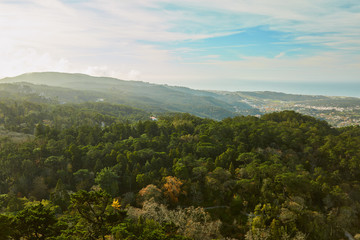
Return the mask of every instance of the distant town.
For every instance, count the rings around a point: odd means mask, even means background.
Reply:
[[[293,102],[285,101],[266,101],[253,103],[247,99],[246,103],[257,109],[262,113],[267,113],[280,111],[287,110],[293,110],[300,113],[312,116],[319,119],[326,120],[330,124],[336,127],[343,127],[355,125],[360,125],[360,105],[348,107],[330,106],[326,106],[306,104],[301,104]]]

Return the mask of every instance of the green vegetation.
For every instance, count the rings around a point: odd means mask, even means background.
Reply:
[[[166,86],[134,81],[125,81],[112,78],[100,77],[96,77],[80,74],[54,73],[34,73],[26,74],[13,78],[6,78],[1,80],[0,89],[1,96],[12,97],[18,98],[19,94],[26,99],[57,102],[62,103],[81,103],[88,102],[105,101],[109,103],[122,104],[137,108],[145,109],[152,112],[187,112],[202,117],[207,117],[220,120],[226,117],[231,117],[237,115],[234,111],[234,105],[216,98],[217,94],[210,93],[205,91],[198,91],[185,88]],[[237,103],[244,111],[253,108],[244,103]]]
[[[94,77],[82,74],[74,74],[49,72],[30,73],[11,78],[0,79],[0,99],[22,100],[40,103],[60,104],[69,103],[105,102],[112,104],[121,104],[139,109],[143,109],[154,114],[162,114],[170,112],[178,112],[189,113],[200,117],[221,120],[228,117],[234,117],[240,115],[249,115],[258,116],[268,113],[286,110],[291,110],[320,119],[325,120],[333,126],[342,127],[360,124],[360,98],[301,95],[265,91],[261,92],[249,92],[241,91],[237,92],[196,90],[183,87],[153,84],[137,81],[125,81],[117,79],[104,77]]]
[[[259,118],[251,116],[239,116],[218,121],[201,118],[188,114],[164,114],[155,121],[148,120],[150,114],[144,111],[121,105],[105,103],[55,104],[44,101],[34,101],[15,99],[2,99],[0,103],[0,122],[2,134],[0,140],[0,239],[230,239],[345,239],[345,232],[354,236],[360,232],[360,127],[333,128],[326,122],[291,111],[266,114]],[[10,136],[15,133],[20,135],[16,138]]]

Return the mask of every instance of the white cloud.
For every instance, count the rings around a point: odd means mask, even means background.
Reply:
[[[184,0],[177,4],[188,8],[186,13],[185,10],[175,10],[172,14],[179,17],[176,19],[172,19],[172,23],[187,29],[193,23],[197,24],[197,29],[201,32],[210,34],[216,32],[227,31],[231,29],[240,29],[249,27],[264,26],[268,26],[270,29],[289,33],[296,37],[301,43],[303,38],[307,39],[307,43],[326,44],[330,41],[334,43],[333,48],[340,47],[355,39],[359,39],[360,32],[360,3],[356,0],[339,1],[331,0],[325,0],[317,1],[309,0],[297,1],[293,0],[289,1],[277,0],[268,1],[266,0],[226,0],[222,1],[212,0],[200,0],[194,1],[188,0]],[[212,14],[199,14],[199,11],[210,12]],[[157,3],[171,2],[173,1],[152,1]],[[359,46],[359,42],[354,43]]]
[[[132,70],[126,75],[128,75],[128,79],[133,80],[138,80],[138,79],[141,74],[141,72],[137,70]]]
[[[123,73],[116,72],[113,70],[109,69],[109,67],[107,66],[90,66],[83,72],[86,74],[93,76],[100,76],[115,77],[119,77],[117,76],[122,74]]]
[[[280,58],[284,56],[285,56],[286,53],[284,52],[283,52],[279,53],[279,54],[274,57],[276,58]]]
[[[19,75],[28,72],[54,71],[60,72],[64,72],[71,71],[70,65],[68,60],[63,58],[56,58],[52,57],[49,53],[40,53],[32,48],[20,48],[14,49],[11,48],[7,49],[0,49],[0,77],[13,76]]]
[[[358,82],[358,76],[360,76],[360,68],[356,68],[354,64],[355,62],[359,67],[360,56],[354,56],[348,59],[341,55],[329,52],[319,55],[301,58],[290,58],[285,56],[275,59],[263,57],[244,57],[242,61],[232,61],[228,62],[222,61],[213,62],[212,64],[217,66],[216,70],[214,70],[208,73],[208,77],[211,78],[215,71],[219,71],[223,74],[222,78],[230,79],[268,81],[287,82],[287,81],[308,82],[337,82],[341,81],[348,82]],[[205,69],[211,69],[210,63],[206,62],[201,65],[205,65]]]
[[[17,1],[0,1],[0,76],[11,76],[32,71],[57,71],[80,72],[98,76],[108,76],[126,79],[136,79],[157,82],[183,83],[188,84],[195,80],[229,78],[233,79],[286,80],[311,80],[315,77],[324,81],[340,79],[354,80],[359,75],[360,25],[360,10],[358,0],[346,0],[348,7],[340,6],[345,2],[332,0],[304,0],[300,1],[266,0],[184,0],[180,1],[160,0],[134,0],[130,1],[102,0],[77,1],[65,3],[59,0],[21,0]],[[287,51],[282,51],[273,58],[243,56],[243,61],[220,61],[218,52],[212,54],[210,50],[218,47],[204,46],[204,64],[185,64],[180,56],[195,51],[189,47],[171,47],[180,42],[188,42],[232,34],[241,31],[245,27],[267,26],[272,30],[285,32],[294,38],[295,43],[313,44],[334,49],[334,52],[319,52],[314,56],[303,57],[299,49],[296,58],[291,58]],[[164,9],[163,5],[180,6]]]
[[[133,69],[132,69],[128,72],[123,72],[120,70],[113,70],[115,69],[108,66],[90,66],[85,70],[78,69],[76,72],[78,72],[86,74],[93,76],[106,77],[111,77],[126,80],[138,80],[138,79],[141,74],[141,72],[137,70]]]
[[[148,74],[143,76],[147,81],[161,83],[167,83],[173,85],[181,85],[196,88],[206,89],[241,90],[243,81],[289,83],[287,82],[320,83],[329,83],[350,82],[357,83],[360,75],[360,56],[353,56],[349,58],[337,53],[328,52],[314,56],[299,58],[291,58],[286,55],[280,58],[252,57],[243,56],[242,61],[222,61],[214,59],[211,61],[205,61],[201,63],[191,63],[173,68],[170,66],[159,74],[159,69],[153,69],[153,72],[149,71]]]

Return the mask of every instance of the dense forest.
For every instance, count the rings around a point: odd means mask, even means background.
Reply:
[[[295,239],[347,239],[350,235],[360,240],[360,127],[333,128],[326,122],[291,111],[275,112],[258,117],[239,116],[218,121],[181,113],[165,114],[150,121],[148,112],[121,105],[101,103],[67,104],[59,105],[18,100],[2,99],[0,106],[0,239],[216,239]]]

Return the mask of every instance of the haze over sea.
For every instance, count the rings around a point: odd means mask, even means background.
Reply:
[[[235,84],[234,85],[234,81],[228,81],[224,80],[222,85],[212,85],[212,87],[207,89],[202,86],[198,86],[194,85],[189,87],[201,89],[212,90],[237,91],[270,91],[288,93],[294,94],[311,95],[339,96],[356,97],[360,97],[360,82],[358,83],[341,82],[337,83],[329,83],[307,82],[308,83],[300,82],[279,82],[257,81],[240,81]]]

